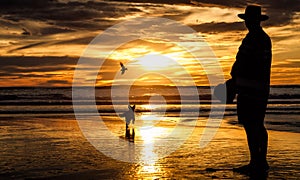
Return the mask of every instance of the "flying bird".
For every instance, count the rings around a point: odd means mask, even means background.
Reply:
[[[124,74],[126,70],[129,70],[122,64],[124,63],[120,62],[121,70],[120,69],[122,76]]]
[[[31,34],[27,29],[23,28],[22,27],[23,33],[22,31],[22,35],[31,35]]]

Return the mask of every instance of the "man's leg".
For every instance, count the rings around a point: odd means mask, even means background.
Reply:
[[[249,172],[252,167],[252,163],[253,165],[252,159],[254,159],[256,150],[255,147],[255,140],[252,128],[250,123],[249,125],[250,120],[251,108],[252,108],[248,97],[243,95],[241,95],[239,94],[237,98],[237,108],[238,122],[244,126],[244,129],[246,133],[249,151],[250,153],[250,159],[251,159],[249,164],[236,168],[233,169],[234,171],[242,173],[249,173]]]
[[[263,170],[268,170],[269,168],[269,166],[267,162],[267,157],[268,141],[268,134],[266,129],[263,124],[260,130],[260,139],[259,137],[260,141],[259,148],[260,148],[259,155],[260,168]]]
[[[262,101],[261,99],[256,99],[255,97],[243,96],[239,95],[237,105],[238,114],[239,122],[243,124],[247,137],[248,146],[250,153],[250,161],[249,165],[243,166],[239,168],[233,169],[239,172],[244,172],[253,170],[258,168],[262,170],[268,170],[268,165],[266,160],[268,141],[268,135],[266,130],[264,126],[264,120],[266,105],[266,101]]]
[[[253,167],[258,165],[259,164],[260,148],[261,141],[260,138],[260,134],[259,129],[260,129],[255,123],[247,122],[244,124],[244,128],[246,132],[247,138],[248,146],[250,153],[250,165]]]
[[[239,168],[237,172],[248,174],[256,179],[256,178],[260,178],[265,177],[268,175],[269,166],[267,162],[266,155],[267,157],[268,136],[267,132],[263,124],[259,125],[258,124],[254,125],[250,124],[252,125],[247,125],[246,124],[245,129],[247,136],[248,145],[250,153],[250,157],[251,159],[249,165],[244,166]]]
[[[127,138],[131,137],[130,136],[130,130],[128,124],[126,123],[125,136]]]
[[[267,162],[267,158],[268,140],[268,134],[266,129],[264,125],[264,121],[267,104],[267,99],[260,99],[257,104],[257,108],[256,119],[258,124],[257,125],[257,130],[259,145],[259,155],[258,159],[259,163],[259,167],[258,168],[263,171],[265,171],[269,169],[268,163]]]

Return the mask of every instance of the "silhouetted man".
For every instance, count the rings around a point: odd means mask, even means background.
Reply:
[[[261,21],[267,20],[269,16],[261,15],[261,6],[247,6],[244,14],[237,14],[240,18],[245,20],[245,24],[249,32],[243,40],[236,57],[236,60],[232,67],[231,74],[233,80],[236,84],[238,96],[237,99],[237,110],[239,123],[243,124],[246,133],[251,159],[249,164],[238,168],[234,168],[234,171],[243,173],[256,174],[261,174],[267,172],[269,168],[266,158],[268,142],[268,135],[264,125],[265,112],[266,110],[270,84],[271,52],[271,41],[268,35],[263,30],[260,25]]]

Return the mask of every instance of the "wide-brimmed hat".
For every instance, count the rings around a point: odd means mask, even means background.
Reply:
[[[257,20],[264,21],[268,19],[269,17],[266,15],[262,15],[261,12],[261,7],[256,5],[250,5],[246,7],[245,12],[244,14],[238,14],[238,17],[242,18],[240,19],[249,20]]]

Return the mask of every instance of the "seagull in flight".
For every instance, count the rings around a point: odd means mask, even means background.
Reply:
[[[126,70],[129,70],[122,64],[124,63],[120,62],[121,70],[120,69],[122,76],[124,74]]]

